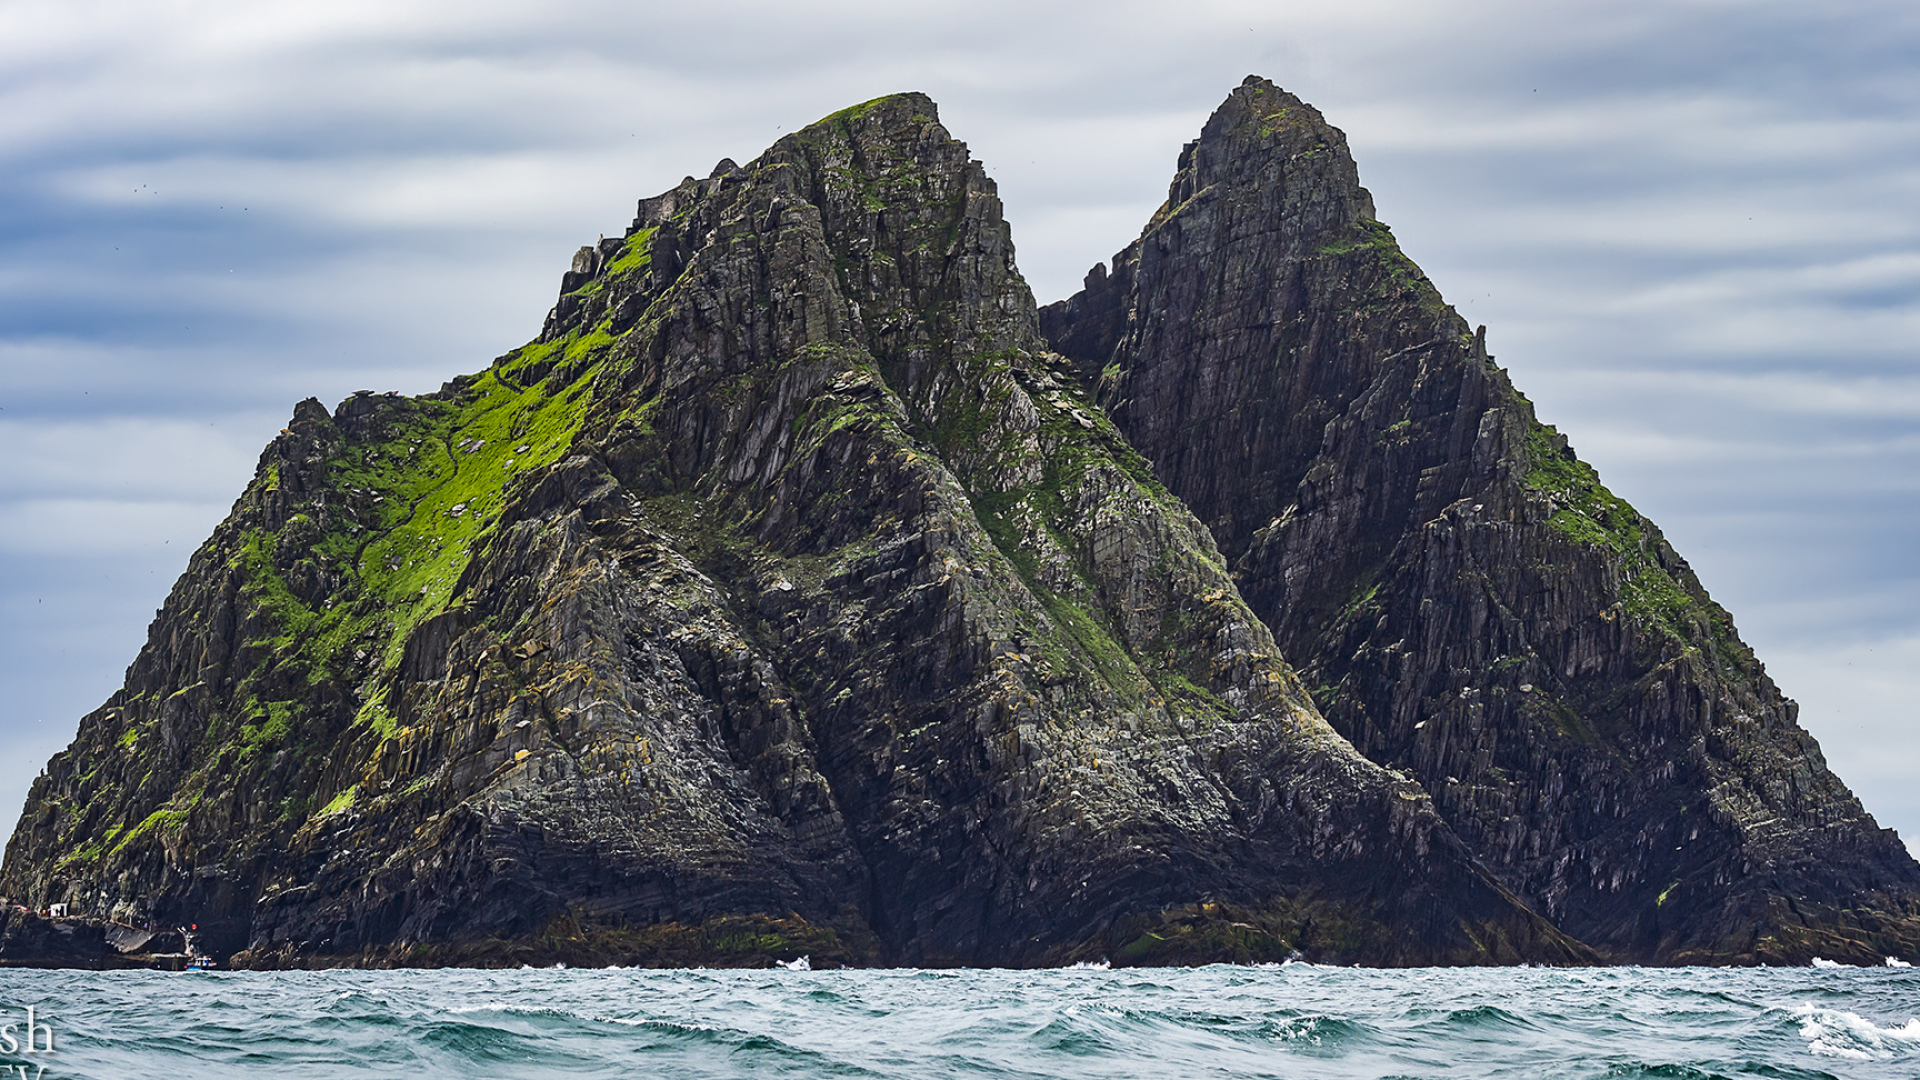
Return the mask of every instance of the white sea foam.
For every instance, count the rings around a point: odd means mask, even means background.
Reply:
[[[810,955],[804,955],[791,961],[775,961],[777,966],[794,971],[811,971]]]
[[[1104,959],[1097,962],[1080,961],[1068,966],[1066,970],[1080,970],[1103,971],[1110,970],[1111,965],[1109,960]]]
[[[1883,1027],[1850,1011],[1829,1009],[1808,1005],[1794,1010],[1810,1052],[1816,1055],[1854,1060],[1885,1060],[1920,1053],[1920,1018],[1910,1018],[1904,1026]]]
[[[1888,956],[1884,958],[1886,966],[1890,968],[1909,968],[1913,965],[1908,962],[1892,956]]]
[[[1840,962],[1828,960],[1817,956],[1812,958],[1811,966],[1815,968],[1828,969],[1835,969],[1843,966]]]

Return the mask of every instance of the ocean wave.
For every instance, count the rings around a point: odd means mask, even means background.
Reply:
[[[1342,1048],[1373,1035],[1373,1029],[1366,1025],[1341,1017],[1320,1015],[1307,1015],[1280,1019],[1269,1019],[1261,1025],[1261,1033],[1266,1039],[1283,1044],[1311,1046],[1317,1048]]]
[[[902,1076],[944,1080],[1163,1080],[1168,1077],[1249,1080],[1280,1075],[1349,1080],[1389,1076],[1483,1080],[1518,1075],[1548,1080],[1758,1078],[1774,1080],[1904,1080],[1920,1074],[1920,988],[1901,971],[1861,969],[1842,978],[1827,970],[1399,970],[1328,968],[1311,971],[1209,967],[1090,974],[1066,970],[829,971],[798,979],[783,970],[673,971],[422,971],[247,974],[222,983],[150,975],[0,971],[0,1004],[35,1004],[60,1030],[59,1080],[115,1080],[148,1074],[317,1080],[342,1075],[402,1076],[422,1080],[512,1075],[517,1080],[597,1080],[656,1075],[712,1080]]]
[[[1609,1065],[1602,1075],[1610,1080],[1681,1080],[1724,1080],[1724,1074],[1682,1064],[1649,1064],[1637,1062],[1617,1062]]]
[[[1116,1054],[1121,1048],[1119,1044],[1100,1030],[1097,1025],[1078,1022],[1075,1016],[1062,1016],[1054,1019],[1031,1034],[1028,1040],[1035,1048],[1048,1053],[1084,1057],[1103,1057]]]
[[[1819,1056],[1865,1061],[1920,1057],[1920,1018],[1909,1018],[1905,1024],[1897,1027],[1883,1027],[1853,1012],[1808,1005],[1793,1010],[1809,1052]]]
[[[1469,1008],[1453,1010],[1446,1015],[1447,1024],[1469,1027],[1499,1026],[1530,1027],[1535,1026],[1525,1018],[1493,1005],[1480,1005]]]

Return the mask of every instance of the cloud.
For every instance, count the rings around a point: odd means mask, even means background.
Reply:
[[[1845,421],[1847,426],[1836,430],[1839,442],[1812,447],[1768,441],[1739,444],[1707,439],[1696,433],[1660,432],[1655,456],[1706,454],[1721,460],[1756,460],[1920,452],[1920,434],[1904,423],[1894,429],[1898,434],[1884,438],[1864,437],[1857,422],[1869,420],[1920,421],[1920,372],[1910,376],[1861,375],[1813,370],[1769,370],[1742,372],[1719,369],[1665,371],[1631,368],[1565,377],[1571,382],[1587,384],[1590,393],[1610,391],[1642,400],[1692,398],[1711,401],[1743,415],[1794,416]]]
[[[1766,663],[1776,681],[1796,686],[1803,705],[1801,723],[1820,740],[1829,765],[1845,780],[1884,826],[1897,827],[1910,849],[1920,853],[1920,789],[1913,784],[1913,762],[1920,759],[1920,700],[1913,695],[1913,673],[1920,668],[1920,636],[1893,636],[1841,643],[1776,649]]]
[[[15,499],[0,505],[0,552],[45,555],[86,555],[112,557],[151,546],[150,536],[189,536],[207,533],[224,516],[228,503],[195,503],[167,500],[94,499]]]
[[[0,500],[94,497],[130,491],[145,499],[167,499],[230,503],[252,470],[261,447],[251,444],[258,417],[220,417],[201,423],[183,419],[134,416],[108,416],[77,420],[35,419],[0,423],[0,459],[11,467],[0,474]]]

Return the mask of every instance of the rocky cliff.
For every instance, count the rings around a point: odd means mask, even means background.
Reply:
[[[809,952],[817,962],[1029,964],[1108,956],[1125,963],[1309,956],[1380,963],[1578,961],[1593,955],[1532,911],[1515,889],[1576,910],[1498,857],[1491,874],[1412,777],[1368,760],[1326,723],[1234,580],[1216,540],[1174,494],[1195,500],[1242,564],[1259,543],[1255,597],[1294,646],[1359,622],[1289,622],[1279,582],[1305,534],[1258,511],[1229,521],[1145,429],[1160,477],[1043,339],[991,181],[918,94],[855,107],[643,203],[626,235],[580,251],[540,337],[435,394],[302,402],[228,518],[192,558],[119,690],[37,780],[0,874],[0,893],[139,923],[199,923],[207,948],[245,964],[508,962],[753,963]],[[1443,758],[1478,800],[1495,794],[1465,732],[1487,727],[1493,680],[1538,679],[1542,702],[1585,702],[1533,660],[1468,677]],[[1479,437],[1463,374],[1433,391],[1382,467]],[[1352,689],[1326,700],[1377,754],[1425,771],[1360,725],[1371,668],[1332,669],[1315,653],[1315,676]],[[1546,526],[1541,565],[1619,574]],[[1748,747],[1785,747],[1798,733],[1755,703]],[[1702,800],[1703,845],[1728,845],[1745,818]],[[1592,626],[1577,655],[1611,665],[1624,621]],[[1485,852],[1488,831],[1452,788],[1429,785]],[[1457,506],[1430,527],[1458,548],[1483,541]],[[1357,225],[1346,243],[1371,253],[1391,247]],[[1548,511],[1513,497],[1482,518]],[[1355,341],[1354,372],[1391,365]],[[1144,390],[1116,413],[1137,430]],[[1487,368],[1471,393],[1507,394]],[[1521,783],[1566,783],[1547,764]],[[1382,575],[1381,610],[1405,599]],[[1267,489],[1294,490],[1272,464]],[[1692,693],[1670,676],[1662,700]],[[1620,800],[1624,788],[1566,796]]]
[[[1309,684],[1324,716],[1371,759],[1415,775],[1456,832],[1501,881],[1562,929],[1616,959],[1652,962],[1802,962],[1814,954],[1870,962],[1920,950],[1920,867],[1833,774],[1762,666],[1655,526],[1610,492],[1509,382],[1484,346],[1379,223],[1341,135],[1314,109],[1262,79],[1248,78],[1182,152],[1167,200],[1136,241],[1089,275],[1082,293],[1042,310],[1042,329],[1129,442],[1209,529],[1247,600]]]

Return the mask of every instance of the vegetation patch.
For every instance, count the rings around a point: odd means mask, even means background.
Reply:
[[[1598,548],[1618,558],[1622,606],[1639,624],[1686,643],[1708,637],[1723,661],[1738,664],[1741,660],[1729,617],[1690,581],[1683,583],[1658,562],[1659,543],[1648,522],[1631,506],[1611,493],[1600,481],[1594,469],[1571,453],[1553,427],[1536,422],[1528,435],[1527,450],[1530,468],[1524,479],[1527,486],[1547,496],[1553,505],[1548,525],[1571,541]]]
[[[248,595],[268,626],[274,668],[303,675],[309,685],[332,676],[351,685],[363,659],[381,673],[397,667],[409,635],[418,624],[447,609],[472,553],[488,539],[518,477],[553,464],[568,450],[585,414],[593,366],[556,389],[541,382],[524,389],[500,378],[533,356],[561,355],[598,362],[613,337],[602,330],[526,347],[449,395],[395,400],[378,419],[379,437],[362,442],[344,440],[327,462],[329,488],[338,497],[327,499],[325,519],[298,514],[279,535],[255,528],[240,545]],[[307,549],[314,561],[343,575],[346,586],[318,608],[302,600],[288,584],[280,548],[304,518],[318,534]],[[265,745],[286,732],[284,718],[270,702],[267,722],[250,721],[241,734],[247,746]],[[392,735],[393,721],[379,691],[360,708],[358,717],[385,737]]]
[[[123,836],[108,852],[109,857],[116,857],[131,845],[154,833],[171,830],[177,830],[184,825],[188,817],[188,810],[174,807],[163,807],[152,812]]]
[[[1324,257],[1344,257],[1358,255],[1363,262],[1372,262],[1376,269],[1370,295],[1365,298],[1370,304],[1412,302],[1428,314],[1438,316],[1450,314],[1450,310],[1431,282],[1412,260],[1400,249],[1389,227],[1378,220],[1359,220],[1354,223],[1347,233],[1321,246],[1316,253]]]
[[[645,227],[628,236],[621,252],[607,268],[607,273],[617,277],[626,277],[645,270],[650,266],[652,243],[657,227]]]
[[[359,784],[354,784],[338,793],[324,806],[319,810],[315,816],[323,817],[344,812],[352,808],[356,800],[359,788]]]
[[[1312,917],[1293,902],[1277,900],[1258,906],[1207,902],[1181,906],[1123,920],[1108,934],[1074,948],[1068,958],[1078,960],[1108,959],[1123,966],[1162,966],[1219,963],[1273,963],[1300,958],[1304,952],[1317,958],[1345,956],[1359,947],[1346,920],[1333,910],[1313,910]]]

